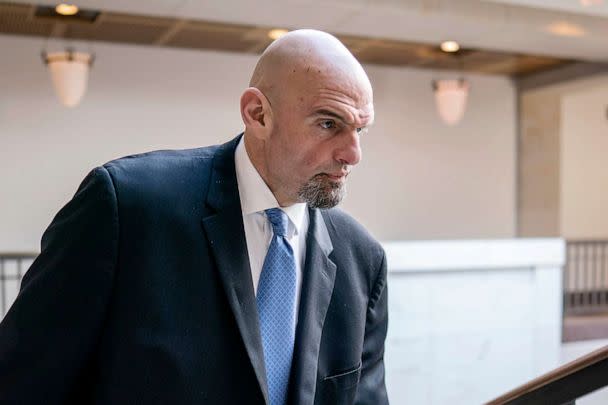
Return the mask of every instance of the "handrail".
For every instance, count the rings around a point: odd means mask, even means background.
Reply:
[[[29,259],[36,258],[39,254],[40,253],[32,252],[0,252],[0,259],[9,259],[13,260],[20,259]]]
[[[608,345],[601,348],[553,370],[530,381],[486,403],[486,405],[505,405],[545,403],[558,404],[565,404],[591,392],[608,385]]]
[[[580,238],[576,239],[568,238],[567,243],[579,244],[596,243],[604,243],[608,241],[608,239],[603,239],[605,238],[600,239],[586,238]]]

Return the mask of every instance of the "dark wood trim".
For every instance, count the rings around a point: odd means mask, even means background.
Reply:
[[[596,75],[608,73],[608,63],[580,62],[573,62],[553,69],[520,77],[516,77],[514,80],[515,85],[519,93],[526,91],[578,79],[587,78]]]
[[[608,346],[605,346],[526,383],[512,390],[489,402],[485,405],[512,405],[525,404],[530,405],[539,404],[566,404],[577,399],[582,396],[608,385]]]

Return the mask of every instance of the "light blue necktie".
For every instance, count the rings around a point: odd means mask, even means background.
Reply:
[[[287,391],[291,367],[295,336],[294,315],[296,280],[296,268],[293,250],[286,239],[288,220],[287,216],[280,208],[273,208],[265,211],[273,229],[273,236],[264,263],[260,277],[256,298],[259,316],[262,341],[263,345],[270,405],[286,405]]]

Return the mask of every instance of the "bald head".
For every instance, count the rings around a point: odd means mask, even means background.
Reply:
[[[273,42],[262,54],[251,77],[250,86],[257,88],[271,99],[276,99],[286,91],[301,92],[303,86],[317,85],[325,81],[348,81],[360,87],[371,96],[371,85],[367,76],[361,65],[346,47],[336,37],[321,31],[304,29],[290,32]]]
[[[338,39],[329,34],[313,30],[297,30],[289,33],[272,43],[261,56],[252,76],[249,87],[241,96],[241,113],[245,126],[244,143],[250,160],[281,206],[304,202],[313,207],[326,208],[336,206],[344,195],[346,178],[352,167],[358,163],[361,157],[359,139],[374,119],[372,88],[368,78],[359,62]]]

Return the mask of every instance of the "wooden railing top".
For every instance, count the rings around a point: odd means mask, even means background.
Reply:
[[[11,260],[20,259],[31,259],[36,258],[39,254],[40,253],[32,252],[0,252],[0,259],[13,259]]]
[[[526,383],[485,404],[488,405],[501,405],[517,399],[524,395],[540,389],[550,384],[563,380],[576,373],[588,367],[604,360],[608,359],[608,345],[557,368]]]
[[[604,244],[608,243],[608,239],[586,239],[583,238],[579,239],[568,239],[566,240],[567,244]]]

